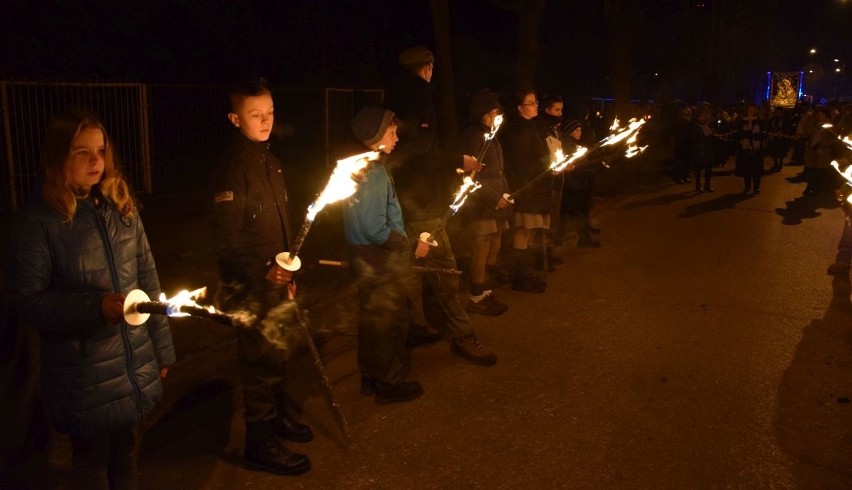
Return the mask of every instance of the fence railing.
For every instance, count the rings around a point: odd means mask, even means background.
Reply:
[[[19,207],[36,188],[39,176],[41,141],[50,116],[70,107],[82,106],[92,109],[101,117],[115,144],[125,176],[135,192],[141,194],[171,193],[206,182],[221,142],[232,129],[225,116],[229,111],[225,86],[177,85],[153,85],[137,83],[91,83],[0,81],[0,97],[3,133],[0,139],[0,211]],[[276,109],[275,150],[300,162],[329,166],[334,148],[353,141],[349,123],[354,113],[364,105],[381,103],[383,91],[378,89],[302,88],[273,87]]]

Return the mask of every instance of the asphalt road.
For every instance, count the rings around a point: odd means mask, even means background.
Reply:
[[[140,488],[172,489],[295,488],[397,489],[408,488],[852,488],[852,331],[849,281],[826,276],[842,226],[842,216],[832,199],[797,199],[805,185],[786,181],[802,169],[792,166],[765,178],[761,195],[743,197],[739,178],[720,174],[714,181],[715,193],[696,194],[690,185],[673,184],[652,165],[635,169],[629,178],[602,176],[595,222],[603,229],[601,249],[577,249],[572,243],[556,249],[567,261],[549,276],[546,294],[517,293],[505,286],[497,293],[511,308],[502,317],[473,317],[479,338],[500,354],[497,366],[480,368],[450,354],[446,341],[412,351],[410,379],[421,380],[426,394],[411,403],[380,406],[358,393],[353,304],[344,291],[346,271],[327,271],[313,284],[306,273],[301,291],[315,330],[326,332],[319,348],[352,432],[353,442],[347,447],[326,404],[318,377],[306,355],[298,356],[289,366],[293,398],[303,406],[302,419],[314,427],[315,441],[290,447],[311,456],[313,471],[294,478],[246,470],[240,465],[243,431],[234,342],[227,328],[192,319],[172,321],[180,358],[166,382],[167,400],[149,420],[141,458]],[[197,283],[216,284],[207,241],[200,240],[202,223],[148,226],[166,290],[177,288],[191,276]],[[195,250],[187,250],[180,237],[199,240]]]

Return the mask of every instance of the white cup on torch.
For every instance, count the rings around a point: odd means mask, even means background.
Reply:
[[[301,261],[299,257],[295,256],[291,258],[289,252],[282,252],[276,255],[276,261],[277,265],[286,270],[292,272],[298,271],[301,267]]]

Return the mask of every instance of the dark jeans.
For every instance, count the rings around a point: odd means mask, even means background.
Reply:
[[[695,185],[696,189],[701,189],[702,187],[701,183],[702,179],[702,171],[704,176],[704,188],[710,187],[711,183],[712,170],[713,166],[711,161],[711,163],[703,165],[697,165],[693,167],[693,170],[695,178]]]
[[[74,436],[70,437],[73,449],[73,457],[71,477],[71,488],[92,490],[125,489],[137,489],[137,479],[138,433],[137,426],[133,426],[86,437]]]
[[[747,176],[743,177],[744,183],[744,192],[750,192],[753,186],[754,191],[760,191],[761,177],[760,175],[755,175],[753,176]]]
[[[412,314],[414,319],[425,322],[425,316],[422,303],[422,280],[428,281],[437,302],[446,318],[446,327],[452,339],[458,339],[474,333],[470,319],[459,299],[459,285],[458,276],[450,274],[424,273],[421,278],[417,277],[413,291],[412,306],[414,310]],[[421,259],[415,259],[416,265],[441,269],[457,269],[457,264],[451,246],[449,238],[445,230],[441,230],[434,239],[438,242],[438,247],[431,247],[429,254]],[[417,239],[421,232],[433,232],[440,223],[440,219],[433,220],[415,221],[408,224],[407,231],[411,239]]]
[[[370,264],[362,257],[351,255],[351,264],[355,277],[358,294],[359,307],[357,361],[361,374],[368,379],[390,384],[400,383],[404,379],[403,358],[408,330],[408,297],[412,288],[413,273],[410,269],[409,250],[391,251],[382,267]]]
[[[271,422],[276,419],[280,401],[285,391],[284,383],[286,350],[297,339],[292,336],[286,337],[279,332],[296,332],[291,322],[296,322],[294,306],[286,298],[286,287],[265,283],[252,291],[246,304],[252,306],[252,312],[257,314],[257,320],[250,328],[235,328],[244,405],[244,417],[246,424],[264,428],[266,432],[271,431]],[[264,329],[276,334],[277,346],[272,344],[263,334]],[[262,439],[270,435],[249,431],[248,436],[253,439]]]

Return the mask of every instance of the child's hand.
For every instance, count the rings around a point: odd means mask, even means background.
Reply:
[[[107,293],[103,298],[101,304],[101,313],[106,323],[110,325],[115,325],[121,323],[124,319],[124,304],[125,298],[122,294],[116,293]]]
[[[275,264],[269,269],[265,279],[276,284],[284,284],[289,283],[292,279],[293,273]]]
[[[415,258],[420,259],[425,258],[428,254],[430,249],[430,245],[422,241],[417,240],[417,245],[414,254]]]
[[[474,171],[474,170],[478,172],[482,170],[483,166],[474,157],[467,155],[463,155],[463,167],[464,171],[468,173]]]

